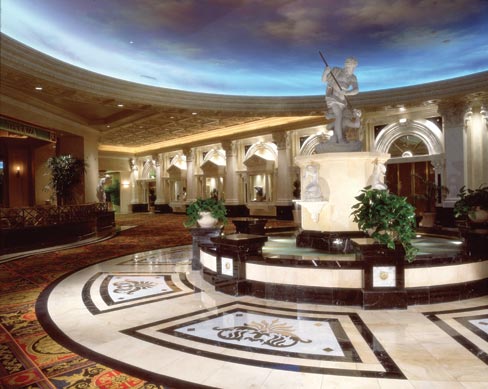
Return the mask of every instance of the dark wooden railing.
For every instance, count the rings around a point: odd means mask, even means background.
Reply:
[[[47,246],[81,239],[85,236],[98,234],[103,231],[113,230],[115,226],[114,212],[108,209],[108,203],[93,203],[79,205],[57,206],[44,206],[13,208],[0,208],[0,254],[27,249]]]
[[[97,215],[108,211],[108,203],[95,203],[91,204],[76,205],[60,206],[43,206],[15,208],[0,208],[0,229],[21,229],[27,227],[44,226],[58,224],[74,223],[89,220]]]

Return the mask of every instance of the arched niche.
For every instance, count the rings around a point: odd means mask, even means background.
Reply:
[[[204,191],[206,197],[221,197],[224,190],[224,179],[226,168],[226,155],[224,150],[220,149],[212,149],[206,153],[203,161],[200,167],[203,173]]]
[[[248,172],[252,172],[256,171],[263,172],[273,172],[277,158],[277,147],[274,143],[268,142],[258,142],[250,147],[246,154],[243,162],[246,167]]]
[[[151,159],[146,159],[143,164],[141,174],[137,181],[139,188],[139,197],[144,204],[149,204],[149,207],[153,206],[156,198],[156,168],[155,161]]]
[[[272,202],[274,199],[274,183],[273,181],[277,158],[277,147],[274,143],[268,142],[258,142],[250,147],[246,154],[243,164],[247,167],[247,197],[248,207],[253,203]]]
[[[155,179],[156,177],[156,169],[155,162],[151,159],[147,159],[144,163],[142,171],[140,178],[145,180],[150,179]]]
[[[218,150],[212,149],[206,153],[204,160],[200,166],[205,176],[222,176],[225,174],[226,162],[226,156],[224,150]]]
[[[173,157],[170,162],[170,165],[167,170],[166,170],[169,176],[169,185],[170,203],[175,202],[180,202],[186,200],[186,179],[187,167],[186,156],[178,154]]]
[[[178,154],[173,157],[170,162],[170,165],[167,170],[166,170],[170,177],[181,177],[183,170],[186,174],[187,167],[186,156]]]

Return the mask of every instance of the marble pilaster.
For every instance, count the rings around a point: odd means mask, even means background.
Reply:
[[[480,101],[474,100],[470,105],[465,121],[465,146],[466,154],[465,158],[466,162],[465,171],[466,172],[465,183],[467,187],[473,189],[477,188],[481,185],[488,183],[488,159],[487,155],[488,151],[488,134],[485,109]]]
[[[465,120],[466,108],[464,103],[460,101],[446,101],[438,104],[438,110],[443,118],[446,163],[445,168],[447,178],[445,184],[450,191],[442,204],[446,207],[452,207],[457,200],[456,196],[462,186],[465,185],[465,151],[466,153],[465,143],[464,120]]]
[[[156,174],[156,197],[155,204],[164,204],[165,202],[163,190],[162,185],[162,180],[161,176],[162,168],[162,160],[160,154],[153,156],[153,160],[157,161],[156,162],[155,164]]]
[[[278,150],[277,163],[276,191],[276,206],[288,206],[292,204],[292,191],[293,187],[291,179],[292,177],[290,167],[291,167],[290,156],[290,150],[289,137],[286,132],[276,132],[272,134],[274,143],[275,142]]]
[[[138,168],[135,159],[131,158],[129,161],[130,171],[130,181],[131,197],[130,204],[136,204],[140,203],[138,194],[139,194],[137,182],[138,182],[139,174]]]
[[[223,141],[221,143],[222,147],[226,154],[226,162],[225,185],[225,201],[226,205],[236,205],[239,203],[238,194],[239,184],[238,180],[238,176],[236,173],[237,169],[236,146],[236,141]]]
[[[186,157],[187,167],[186,185],[187,193],[187,200],[194,200],[197,196],[196,189],[194,165],[194,148],[186,148],[182,150]]]

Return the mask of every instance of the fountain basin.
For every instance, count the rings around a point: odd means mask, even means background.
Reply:
[[[488,294],[488,258],[471,258],[462,254],[460,241],[444,238],[437,238],[437,245],[423,237],[419,240],[421,252],[413,263],[406,262],[396,253],[389,260],[382,254],[372,261],[365,261],[360,254],[327,254],[311,249],[300,249],[291,245],[286,252],[286,244],[281,246],[272,238],[266,243],[260,252],[255,247],[252,255],[244,256],[245,239],[239,240],[241,254],[237,257],[218,248],[202,248],[202,274],[205,279],[216,286],[216,290],[235,295],[250,295],[269,299],[326,304],[362,306],[369,309],[405,308],[409,305],[437,303],[471,298]],[[222,263],[223,259],[227,268],[231,267],[234,272],[223,274]]]

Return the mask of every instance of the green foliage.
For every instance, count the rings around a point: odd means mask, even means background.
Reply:
[[[470,213],[474,212],[475,208],[478,207],[481,209],[488,211],[488,185],[480,185],[480,187],[476,189],[470,189],[463,186],[460,190],[458,194],[459,199],[454,205],[454,216],[457,218],[467,217]]]
[[[113,205],[120,206],[120,184],[119,180],[115,179],[113,179],[111,184],[105,187],[105,193],[108,194]]]
[[[227,216],[226,218],[227,210],[223,201],[212,197],[204,199],[200,197],[194,201],[187,206],[186,213],[188,217],[184,224],[186,227],[190,227],[196,225],[199,218],[200,220],[200,212],[210,212],[212,216],[220,222],[225,224],[227,221]]]
[[[413,261],[418,251],[411,242],[415,237],[415,230],[416,226],[415,215],[415,210],[413,206],[407,202],[406,198],[395,195],[386,190],[374,189],[367,187],[362,190],[360,195],[354,198],[359,201],[352,208],[353,210],[354,222],[358,223],[359,229],[366,232],[373,231],[371,237],[391,249],[395,249],[395,242],[401,243],[406,252],[405,257],[409,262]]]
[[[84,160],[78,159],[70,155],[63,155],[51,157],[47,160],[47,166],[51,173],[51,178],[49,185],[54,191],[63,204],[71,200],[72,200],[73,193],[73,189],[76,184],[80,183],[86,168],[86,164]]]

